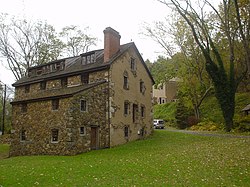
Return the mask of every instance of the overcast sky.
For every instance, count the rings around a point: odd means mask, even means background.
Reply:
[[[45,21],[49,24],[54,26],[58,32],[63,27],[73,25],[79,26],[83,28],[89,26],[91,34],[99,39],[97,46],[90,49],[91,50],[103,48],[103,30],[107,27],[111,27],[119,32],[121,36],[121,44],[127,43],[133,41],[141,53],[144,60],[149,59],[152,63],[159,55],[163,55],[164,50],[160,46],[150,39],[138,33],[143,31],[142,23],[151,23],[162,20],[171,14],[166,6],[160,3],[156,0],[0,0],[0,13],[7,13],[22,19],[23,18],[36,21],[39,20]],[[0,80],[5,83],[10,85],[15,81],[12,73],[3,68],[0,62]],[[209,0],[213,4],[218,4],[220,0]],[[196,2],[196,0],[191,1]]]
[[[149,59],[154,62],[158,55],[162,54],[162,49],[150,39],[139,34],[142,29],[142,25],[144,22],[151,23],[158,20],[162,20],[167,14],[168,9],[166,7],[155,0],[0,0],[0,13],[7,13],[11,15],[17,16],[20,18],[24,18],[36,20],[43,20],[52,25],[59,31],[62,27],[72,25],[78,25],[82,27],[89,26],[91,34],[99,39],[98,45],[90,50],[103,48],[103,30],[107,27],[112,27],[120,33],[121,37],[121,44],[127,43],[131,41],[134,41],[144,60]],[[8,84],[12,84],[15,81],[12,75],[1,67],[0,74],[0,80]]]

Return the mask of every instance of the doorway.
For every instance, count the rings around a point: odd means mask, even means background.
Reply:
[[[91,127],[91,141],[90,146],[91,150],[95,150],[99,148],[98,143],[98,127]]]

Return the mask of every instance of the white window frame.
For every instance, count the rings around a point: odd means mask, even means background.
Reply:
[[[84,126],[80,126],[79,128],[79,132],[80,136],[85,136],[86,134],[86,127]],[[82,134],[82,127],[84,129]]]
[[[80,102],[80,111],[83,112],[88,112],[88,103],[86,99],[81,99]],[[82,110],[82,102],[84,102],[85,100],[85,110]]]

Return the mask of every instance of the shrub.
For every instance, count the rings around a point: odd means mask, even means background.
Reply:
[[[190,130],[205,131],[216,131],[221,130],[222,126],[221,124],[218,124],[212,121],[201,121],[203,122],[199,122],[198,124],[191,127],[190,126]]]
[[[187,120],[188,126],[189,127],[194,126],[192,125],[197,125],[199,123],[199,119],[198,119],[194,116],[189,116]]]
[[[234,124],[234,128],[233,130],[237,132],[250,132],[250,115],[246,115],[248,116],[244,116],[238,117],[236,118]]]

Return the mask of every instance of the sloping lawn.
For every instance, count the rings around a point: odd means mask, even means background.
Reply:
[[[250,182],[250,138],[209,137],[158,130],[153,136],[143,141],[137,141],[113,148],[95,151],[75,156],[30,156],[9,158],[0,160],[0,186],[6,187],[9,186],[106,186],[249,186]]]

